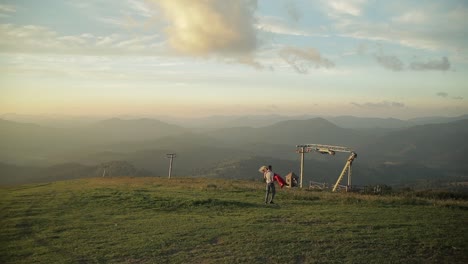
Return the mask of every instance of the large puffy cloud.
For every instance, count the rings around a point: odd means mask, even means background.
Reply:
[[[297,72],[303,74],[308,73],[309,69],[313,67],[318,68],[322,67],[329,68],[336,66],[333,62],[321,56],[319,52],[312,48],[304,48],[304,49],[293,47],[285,47],[279,51],[280,57],[286,62]]]
[[[155,0],[155,3],[159,4],[166,19],[167,25],[165,31],[171,46],[177,53],[194,56],[221,55],[228,56],[243,55],[253,53],[257,48],[257,38],[256,31],[254,27],[255,23],[254,13],[257,6],[257,0],[222,1],[218,0]]]

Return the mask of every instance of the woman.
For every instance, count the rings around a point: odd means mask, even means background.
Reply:
[[[274,204],[273,200],[275,195],[274,175],[274,174],[267,166],[263,166],[258,170],[263,173],[263,176],[266,183],[266,189],[265,200],[265,204]],[[271,192],[271,197],[269,200],[270,194]]]

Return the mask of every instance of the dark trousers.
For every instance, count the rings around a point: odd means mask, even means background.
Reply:
[[[274,182],[270,182],[272,183],[268,183],[266,186],[265,203],[273,202],[274,197],[276,192]],[[270,200],[268,199],[270,194],[271,192],[271,198]]]

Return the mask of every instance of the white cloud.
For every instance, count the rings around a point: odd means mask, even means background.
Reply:
[[[256,51],[258,43],[256,34],[254,12],[257,6],[257,0],[222,1],[218,0],[192,1],[183,0],[156,0],[155,3],[159,4],[166,20],[167,26],[165,30],[169,42],[172,48],[177,52],[185,55],[198,56],[217,55],[230,57],[238,55],[249,54]]]

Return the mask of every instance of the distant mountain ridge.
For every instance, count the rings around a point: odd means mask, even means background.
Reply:
[[[45,127],[34,124],[23,123],[5,120],[0,119],[0,161],[15,163],[20,160],[26,163],[39,164],[52,156],[60,156],[69,153],[83,150],[91,147],[104,146],[111,143],[118,144],[122,142],[153,140],[168,136],[172,136],[187,133],[187,129],[155,120],[148,119],[126,120],[116,118],[97,122],[80,128],[55,128]]]
[[[306,120],[293,120],[281,121],[272,125],[258,128],[244,127],[228,128],[217,130],[207,133],[208,135],[221,140],[247,143],[262,142],[272,144],[281,144],[294,146],[300,144],[314,143],[333,144],[358,145],[364,138],[358,133],[352,130],[339,127],[322,118],[314,118]]]
[[[195,132],[190,129],[153,119],[107,119],[76,128],[54,128],[38,125],[21,123],[0,119],[0,162],[17,165],[5,166],[0,172],[0,176],[16,175],[19,171],[29,179],[26,175],[49,175],[48,180],[62,178],[54,175],[66,175],[65,171],[74,176],[95,175],[95,167],[103,163],[119,160],[128,162],[138,170],[142,169],[160,177],[167,174],[168,164],[165,153],[176,152],[174,171],[175,175],[193,176],[214,175],[221,177],[256,177],[258,171],[250,171],[262,163],[271,163],[277,169],[284,171],[297,167],[299,157],[295,150],[295,145],[313,143],[348,146],[355,149],[358,153],[356,164],[356,180],[363,182],[390,182],[394,183],[429,178],[433,179],[455,177],[465,179],[468,174],[468,120],[459,120],[446,123],[430,124],[398,128],[400,121],[392,119],[364,119],[349,117],[341,117],[352,125],[370,121],[374,124],[381,122],[387,124],[386,133],[374,133],[372,129],[364,130],[344,128],[323,118],[284,120],[260,127],[234,127]],[[306,156],[313,169],[308,170],[308,177],[319,180],[333,179],[339,172],[347,158],[340,154],[333,156],[311,153]],[[40,167],[47,167],[51,170],[39,170],[40,174],[28,173]],[[54,164],[66,164],[56,167],[50,165]]]
[[[223,128],[244,127],[260,127],[269,126],[282,121],[293,120],[306,120],[321,117],[343,128],[361,129],[370,128],[386,128],[390,129],[405,128],[416,125],[446,123],[464,119],[468,119],[468,114],[450,117],[438,116],[431,116],[412,118],[407,120],[395,118],[363,117],[358,117],[349,115],[337,116],[315,115],[298,115],[294,116],[278,115],[273,114],[269,115],[217,115],[204,117],[190,118],[186,118],[162,116],[156,116],[144,118],[134,117],[124,117],[104,118],[80,116],[50,115],[25,115],[10,113],[0,115],[0,119],[8,120],[23,123],[33,123],[48,127],[76,128],[94,124],[104,120],[120,119],[121,120],[137,120],[142,119],[155,120],[159,120],[165,123],[191,129],[202,129],[203,131]]]
[[[468,170],[468,120],[461,120],[443,124],[432,124],[415,126],[389,134],[378,139],[372,143],[362,148],[364,154],[370,159],[385,162],[399,163],[416,162],[432,167],[448,166]]]
[[[181,134],[187,132],[187,129],[179,126],[166,123],[158,120],[145,118],[143,119],[127,119],[113,118],[97,122],[89,126],[82,128],[83,133],[90,133],[91,136],[100,137],[105,141],[115,140],[118,141],[128,141],[149,140],[159,138],[166,136]]]
[[[407,121],[402,120],[394,118],[367,118],[348,116],[339,116],[335,117],[330,117],[326,119],[338,126],[346,128],[359,129],[359,130],[373,128],[383,128],[392,129],[405,128],[411,126]]]
[[[414,118],[406,120],[394,118],[364,117],[358,117],[349,115],[337,116],[304,115],[294,116],[270,115],[255,115],[233,116],[212,116],[200,118],[163,118],[166,122],[177,124],[181,126],[193,128],[215,129],[241,127],[247,127],[258,128],[272,125],[282,121],[295,120],[305,120],[317,118],[323,118],[340,127],[362,130],[363,129],[373,129],[377,128],[386,129],[394,129],[405,128],[417,125],[429,124],[446,123],[461,120],[468,119],[468,114],[452,117],[445,117],[439,116]]]

